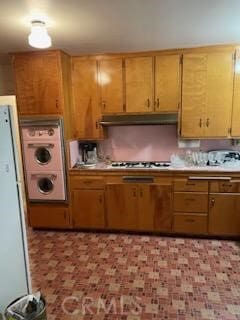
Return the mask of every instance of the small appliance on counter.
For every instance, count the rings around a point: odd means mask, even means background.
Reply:
[[[88,142],[83,142],[85,143],[80,142],[79,145],[79,149],[81,157],[74,166],[74,168],[88,167],[92,167],[96,166],[98,157],[97,156],[97,145],[96,143]]]

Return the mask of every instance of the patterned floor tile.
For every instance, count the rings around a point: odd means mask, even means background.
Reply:
[[[41,290],[47,301],[48,320],[86,320],[90,319],[109,320],[121,319],[130,320],[150,319],[171,320],[201,320],[205,319],[228,320],[240,320],[240,243],[231,241],[206,240],[120,234],[109,234],[99,233],[38,231],[28,230],[30,261],[33,286],[34,290]]]

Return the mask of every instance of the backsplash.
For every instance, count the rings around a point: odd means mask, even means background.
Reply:
[[[145,161],[169,161],[172,153],[184,153],[186,149],[179,149],[178,146],[177,129],[176,125],[165,125],[163,126],[154,125],[150,126],[117,126],[109,127],[108,132],[108,138],[105,140],[99,143],[99,152],[110,157],[111,160],[116,161],[136,161],[140,160]],[[236,147],[232,147],[231,140],[224,139],[220,140],[201,140],[200,144],[200,148],[193,150],[199,150],[206,151],[220,149],[236,149]]]

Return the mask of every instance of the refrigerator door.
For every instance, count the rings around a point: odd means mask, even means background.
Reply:
[[[22,208],[17,178],[17,167],[18,165],[15,160],[14,145],[11,124],[10,110],[8,106],[0,106],[0,196],[1,200],[0,205],[0,313],[2,313],[8,304],[19,296],[29,293],[28,271],[27,260],[28,262],[27,252],[25,246],[25,233]]]

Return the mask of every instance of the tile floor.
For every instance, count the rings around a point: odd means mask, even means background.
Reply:
[[[146,319],[226,319],[231,320],[240,319],[240,244],[236,242],[174,238],[151,236],[73,232],[33,231],[29,230],[29,246],[33,286],[35,290],[40,289],[48,301],[48,320],[73,319],[125,319],[129,320]]]

